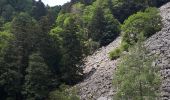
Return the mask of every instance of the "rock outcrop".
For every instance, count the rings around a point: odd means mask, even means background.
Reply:
[[[80,90],[79,95],[81,96],[81,100],[111,100],[112,97],[114,93],[114,89],[112,87],[113,72],[114,72],[116,62],[117,62],[116,60],[112,61],[110,60],[108,56],[109,56],[108,53],[112,50],[120,45],[121,39],[119,36],[118,38],[107,46],[101,48],[92,55],[87,57],[85,60],[85,67],[84,72],[86,75],[86,77],[84,81],[78,84],[77,85],[77,86]]]
[[[151,53],[153,53],[159,55],[159,59],[158,60],[156,63],[159,67],[160,65],[161,70],[161,74],[163,79],[161,87],[161,95],[162,100],[170,100],[170,3],[168,3],[166,4],[161,7],[160,8],[160,15],[161,15],[163,19],[162,18],[163,25],[164,25],[162,30],[154,35],[150,38],[148,39],[146,43],[147,47]]]

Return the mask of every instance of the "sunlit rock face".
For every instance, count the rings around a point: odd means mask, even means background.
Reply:
[[[157,62],[156,63],[161,69],[161,73],[163,80],[161,86],[161,99],[164,100],[170,100],[170,3],[168,3],[166,4],[161,7],[160,8],[160,15],[162,16],[163,28],[160,32],[157,33],[147,40],[146,45],[147,43],[147,46],[151,53],[159,55],[159,58]]]

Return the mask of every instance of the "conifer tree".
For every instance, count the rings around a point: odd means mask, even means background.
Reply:
[[[116,97],[117,100],[123,99],[130,100],[154,100],[158,99],[159,95],[158,96],[160,84],[160,77],[159,70],[158,66],[154,66],[153,63],[155,61],[155,57],[153,55],[149,55],[148,51],[145,49],[143,43],[140,42],[126,55],[121,58],[122,61],[120,63],[117,67],[117,69],[115,75],[114,84],[117,88],[117,92]]]
[[[24,91],[23,94],[25,94],[26,98],[26,100],[41,100],[46,98],[49,92],[50,88],[49,88],[51,83],[52,84],[51,76],[52,74],[49,68],[45,63],[44,60],[39,53],[34,53],[36,54],[32,54],[29,58],[29,66],[26,70],[27,73],[25,77]]]
[[[63,54],[61,62],[62,63],[61,72],[63,73],[62,76],[64,81],[69,84],[73,84],[77,81],[81,79],[82,72],[82,68],[80,66],[82,63],[82,56],[83,58],[82,53],[83,55],[82,50],[82,46],[77,34],[76,34],[78,30],[78,28],[76,22],[76,16],[71,16],[71,15],[67,18],[66,18],[64,27],[64,31],[60,34],[60,36],[62,39],[62,48]]]

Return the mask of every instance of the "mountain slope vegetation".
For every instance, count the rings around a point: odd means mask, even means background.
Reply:
[[[128,21],[125,21],[129,16],[139,11],[142,13],[146,9],[150,7],[159,7],[170,0],[145,0],[145,2],[142,0],[73,0],[61,6],[50,7],[46,5],[40,0],[1,0],[0,3],[0,96],[0,100],[56,100],[65,96],[66,99],[73,100],[82,99],[77,96],[76,90],[71,91],[74,93],[68,93],[71,95],[63,95],[69,91],[63,84],[71,86],[83,81],[85,77],[84,68],[85,61],[84,60],[87,56],[92,55],[95,51],[104,46],[106,46],[115,40],[115,41],[120,40],[119,36],[121,36],[122,26],[123,22],[128,23]],[[130,31],[126,31],[127,27],[123,27],[124,31],[128,33]],[[154,29],[159,32],[159,27],[158,29]],[[144,15],[147,19],[148,15]],[[61,88],[62,85],[64,88]]]

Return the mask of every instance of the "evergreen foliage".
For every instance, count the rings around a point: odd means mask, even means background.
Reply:
[[[137,46],[136,44],[133,49],[131,49],[129,53],[121,57],[121,61],[117,67],[113,84],[117,87],[117,91],[116,98],[118,100],[122,99],[139,100],[154,100],[159,98],[159,96],[160,78],[159,68],[158,66],[154,66],[153,63],[156,60],[155,56],[151,55],[149,55],[143,44],[144,43],[138,42]]]
[[[76,88],[69,89],[69,87],[65,85],[61,85],[59,89],[55,91],[52,91],[49,96],[49,100],[79,100],[81,99],[77,96],[77,92]]]
[[[100,47],[107,45],[120,35],[120,31],[123,30],[123,38],[121,47],[110,53],[112,59],[119,57],[124,50],[128,51],[131,46],[138,42],[138,34],[142,34],[146,37],[150,36],[161,29],[160,17],[156,8],[149,8],[144,11],[145,8],[152,6],[160,6],[170,0],[145,0],[145,2],[142,0],[72,0],[62,6],[51,7],[47,6],[40,0],[0,0],[0,96],[0,100],[49,100],[47,99],[56,100],[79,100],[79,99],[75,91],[66,91],[70,89],[62,88],[63,89],[58,88],[61,84],[74,85],[83,79],[83,58],[91,54]],[[119,24],[126,20],[122,26]],[[135,37],[129,37],[131,33]],[[140,10],[137,14],[133,14]]]
[[[36,54],[32,54],[29,58],[29,65],[27,69],[26,70],[25,81],[24,85],[24,89],[23,94],[26,95],[25,99],[28,100],[40,100],[45,99],[49,92],[50,92],[50,88],[49,88],[52,82],[51,78],[52,76],[52,74],[49,68],[45,63],[44,60],[39,53],[34,53]]]

